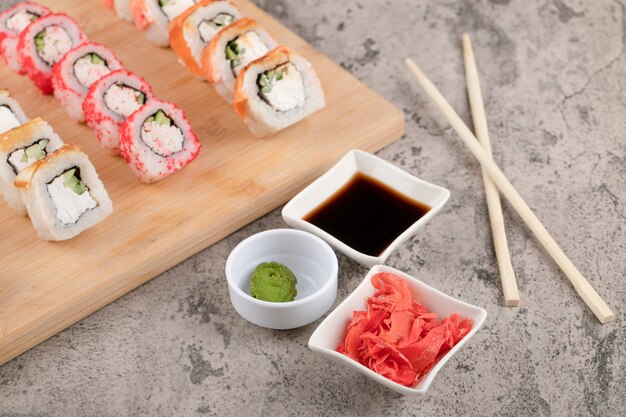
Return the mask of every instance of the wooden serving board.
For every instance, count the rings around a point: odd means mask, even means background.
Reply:
[[[99,0],[41,0],[54,11],[64,11],[76,19],[91,39],[109,45],[128,69],[144,77],[153,87],[159,98],[175,102],[184,109],[202,144],[200,156],[182,171],[158,183],[147,185],[139,183],[121,158],[111,156],[102,150],[90,129],[69,119],[53,97],[41,95],[26,77],[19,76],[0,63],[0,87],[9,89],[30,118],[39,116],[47,120],[67,143],[77,143],[88,153],[113,201],[114,213],[103,222],[74,239],[63,242],[45,242],[37,237],[27,217],[16,215],[0,201],[0,364],[7,361],[285,202],[352,148],[375,151],[399,138],[403,134],[404,120],[401,112],[264,12],[245,0],[236,0],[244,14],[259,20],[279,42],[295,49],[311,61],[321,80],[329,106],[308,119],[269,138],[255,138],[227,104],[205,83],[190,76],[172,51],[151,45],[132,25],[121,20]]]

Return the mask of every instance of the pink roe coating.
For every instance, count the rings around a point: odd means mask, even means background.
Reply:
[[[381,375],[404,386],[412,386],[431,369],[433,365],[471,330],[474,321],[466,318],[461,319],[458,314],[453,314],[439,322],[435,313],[428,312],[426,307],[413,299],[411,292],[405,280],[391,273],[379,273],[372,276],[371,280],[377,292],[367,299],[367,311],[354,311],[352,320],[348,326],[346,336],[337,347],[337,351],[355,360]]]

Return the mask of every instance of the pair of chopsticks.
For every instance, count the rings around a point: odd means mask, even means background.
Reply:
[[[473,118],[479,141],[438,90],[410,58],[405,59],[405,63],[428,95],[482,166],[493,232],[502,279],[505,298],[507,305],[515,305],[520,301],[514,275],[510,263],[498,193],[495,188],[496,186],[524,221],[544,248],[555,261],[568,278],[579,295],[603,325],[616,317],[609,307],[565,254],[493,160],[491,154],[486,119],[481,95],[478,75],[469,37],[465,34],[463,39],[467,84]]]

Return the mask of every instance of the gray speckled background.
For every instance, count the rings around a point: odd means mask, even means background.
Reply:
[[[269,331],[243,321],[229,304],[223,269],[228,252],[242,239],[256,232],[285,226],[276,210],[12,361],[0,367],[0,416],[214,415],[432,416],[587,416],[624,415],[626,411],[626,322],[624,318],[626,271],[626,5],[618,0],[509,0],[473,1],[257,0],[261,6],[406,112],[406,135],[378,155],[423,178],[451,189],[451,201],[427,227],[389,259],[388,264],[417,276],[445,292],[486,308],[490,315],[484,329],[450,361],[436,379],[427,396],[415,399],[398,396],[363,376],[336,365],[309,351],[305,345],[317,323],[292,331]],[[504,208],[512,256],[522,295],[520,308],[504,308],[478,165],[403,68],[402,58],[413,56],[465,119],[469,120],[460,41],[461,32],[470,30],[481,73],[495,156],[508,176],[575,263],[618,315],[614,322],[602,327],[506,203]],[[339,303],[360,281],[366,270],[340,255]]]

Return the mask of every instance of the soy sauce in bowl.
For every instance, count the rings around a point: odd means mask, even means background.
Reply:
[[[377,180],[360,172],[354,175],[345,185],[318,207],[302,218],[320,228],[354,249],[362,253],[373,256],[379,256],[401,234],[414,223],[426,214],[432,208],[400,193]]]

